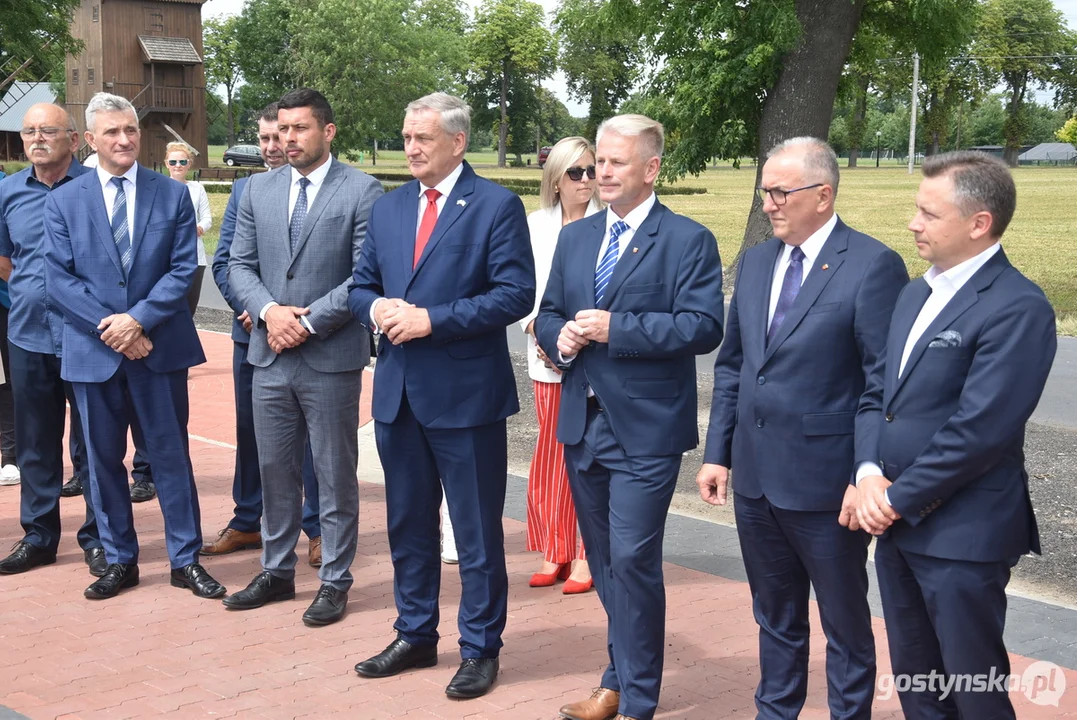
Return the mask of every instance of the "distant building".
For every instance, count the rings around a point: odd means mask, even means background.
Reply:
[[[1052,142],[1054,143],[1042,143],[1021,154],[1018,159],[1020,165],[1039,165],[1043,164],[1056,165],[1072,165],[1077,164],[1077,150],[1071,143]]]

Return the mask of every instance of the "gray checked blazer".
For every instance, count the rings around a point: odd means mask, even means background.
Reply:
[[[311,308],[307,319],[316,333],[297,348],[306,362],[316,371],[333,373],[365,368],[369,360],[369,332],[364,324],[354,321],[347,304],[348,288],[364,241],[371,207],[384,191],[378,180],[333,158],[326,178],[310,208],[294,253],[290,251],[288,202],[291,173],[290,165],[250,178],[240,204],[229,264],[229,283],[254,322],[247,359],[255,367],[268,367],[278,356],[268,347],[266,326],[258,315],[269,302]]]

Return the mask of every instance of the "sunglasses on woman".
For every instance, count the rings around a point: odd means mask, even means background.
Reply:
[[[179,165],[182,166],[187,166],[190,160],[186,159],[178,159],[180,160],[173,159],[168,160],[168,165],[173,166]]]
[[[589,179],[595,179],[596,175],[596,169],[594,165],[590,165],[585,168],[577,166],[568,168],[565,172],[572,181],[580,181],[585,173]]]

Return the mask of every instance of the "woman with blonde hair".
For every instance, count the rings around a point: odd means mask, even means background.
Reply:
[[[529,215],[528,222],[535,262],[537,286],[535,309],[519,323],[527,334],[528,371],[533,382],[538,423],[538,438],[529,473],[527,500],[527,526],[528,550],[543,552],[544,560],[541,570],[532,576],[529,584],[533,587],[551,587],[558,579],[566,580],[563,592],[567,594],[586,592],[594,587],[581,543],[577,553],[577,520],[568,480],[562,445],[555,440],[560,402],[560,373],[535,343],[533,324],[544,292],[561,228],[602,209],[596,194],[594,147],[582,136],[561,139],[551,150],[544,167],[540,193],[540,209]]]
[[[166,163],[170,177],[186,185],[196,212],[197,224],[197,236],[196,240],[198,260],[198,264],[192,285],[188,293],[188,301],[192,316],[196,313],[207,260],[206,253],[202,237],[212,226],[212,218],[207,193],[200,183],[186,180],[187,174],[191,167],[193,159],[193,152],[189,145],[183,142],[171,142],[166,145]]]

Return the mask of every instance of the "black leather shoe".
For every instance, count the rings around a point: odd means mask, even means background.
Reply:
[[[85,598],[94,600],[107,599],[117,596],[122,589],[133,587],[139,584],[139,570],[136,564],[127,565],[114,563],[108,565],[106,571],[101,579],[89,586],[84,592]]]
[[[98,547],[84,550],[84,559],[89,569],[89,573],[93,576],[98,578],[103,577],[107,570],[108,565],[103,548]]]
[[[140,480],[133,483],[130,490],[131,502],[138,503],[150,501],[156,497],[156,491],[155,484],[151,481]]]
[[[464,699],[476,698],[486,694],[493,685],[499,670],[499,658],[470,658],[463,660],[458,671],[446,688],[446,695],[451,698]]]
[[[437,665],[437,644],[425,645],[412,645],[403,640],[398,638],[379,654],[356,665],[355,670],[360,676],[371,678],[380,678],[389,677],[409,669],[431,667]]]
[[[182,568],[170,570],[170,584],[174,587],[190,589],[196,596],[209,599],[221,597],[227,593],[226,588],[217,581],[198,563],[193,563]]]
[[[6,558],[0,562],[0,574],[16,574],[28,571],[36,567],[52,564],[56,562],[56,553],[33,545],[25,541],[18,541],[12,548],[13,552]]]
[[[291,600],[295,598],[295,589],[294,580],[287,580],[275,577],[267,571],[263,571],[253,579],[245,589],[224,598],[223,604],[230,609],[239,610],[255,609],[273,601]]]
[[[84,491],[82,480],[77,476],[71,478],[62,488],[60,493],[62,497],[70,497],[81,496]]]
[[[326,626],[341,620],[345,612],[348,600],[347,592],[338,590],[324,583],[317,594],[315,599],[304,614],[302,619],[305,625],[313,627]]]

